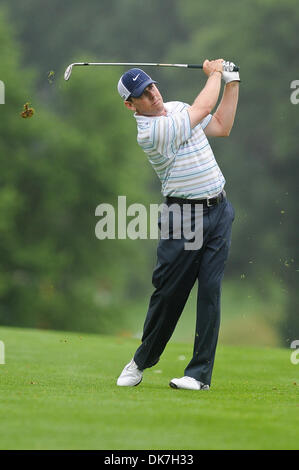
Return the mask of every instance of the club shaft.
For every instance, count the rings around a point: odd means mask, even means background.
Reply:
[[[176,64],[154,63],[132,63],[114,62],[110,63],[106,62],[78,62],[69,65],[66,70],[64,76],[65,80],[68,80],[71,74],[73,66],[138,66],[142,66],[142,67],[146,66],[169,67],[185,68],[202,69],[204,65],[200,64]],[[235,66],[233,71],[238,71],[239,67]]]
[[[153,63],[115,63],[117,62],[109,63],[108,62],[102,63],[97,63],[83,62],[81,63],[75,63],[71,65],[76,66],[152,66],[171,67],[196,68],[200,68],[204,67],[200,64],[175,64]]]

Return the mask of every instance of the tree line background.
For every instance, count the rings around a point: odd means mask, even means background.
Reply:
[[[0,106],[0,156],[1,160],[0,207],[0,324],[20,326],[130,335],[140,333],[152,289],[151,276],[155,263],[157,240],[98,240],[95,236],[95,209],[102,201],[117,206],[117,195],[126,195],[128,205],[135,202],[146,204],[163,202],[157,178],[136,142],[136,123],[117,95],[116,87],[123,68],[75,68],[70,82],[63,82],[63,72],[68,64],[75,61],[168,62],[196,63],[208,59],[223,57],[240,65],[241,84],[239,105],[234,127],[229,139],[211,139],[212,148],[226,179],[226,190],[236,212],[230,257],[223,285],[222,327],[220,338],[223,342],[289,346],[291,341],[299,338],[298,295],[298,119],[299,107],[290,102],[290,82],[299,78],[298,55],[296,47],[299,10],[294,0],[211,1],[207,2],[168,0],[147,2],[143,0],[87,0],[83,5],[81,1],[3,0],[0,7],[1,80],[5,83],[5,105]],[[172,69],[146,69],[157,80],[165,101],[180,100],[191,103],[205,84],[205,77],[201,71]],[[181,339],[192,338],[195,317],[196,289],[193,290],[177,334]],[[22,119],[20,113],[29,101],[36,112],[31,119]]]

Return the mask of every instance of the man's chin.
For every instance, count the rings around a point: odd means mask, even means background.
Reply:
[[[153,105],[153,106],[150,111],[146,112],[137,112],[137,114],[140,114],[146,116],[160,116],[168,114],[164,106],[164,103],[161,104]]]
[[[163,103],[158,102],[155,106],[155,114],[153,115],[159,115],[157,116],[164,115],[166,114],[165,106],[164,108],[164,103],[162,102]]]

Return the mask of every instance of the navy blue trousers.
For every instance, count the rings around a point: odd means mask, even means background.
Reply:
[[[149,306],[145,321],[141,343],[134,356],[134,360],[140,369],[146,369],[156,364],[170,339],[194,285],[198,280],[197,312],[193,356],[185,370],[184,375],[192,377],[210,386],[220,324],[220,308],[221,284],[230,248],[232,223],[234,219],[234,210],[230,202],[225,197],[222,202],[211,207],[203,208],[203,242],[201,248],[194,250],[185,250],[185,238],[177,239],[172,238],[170,233],[169,239],[160,239],[157,251],[157,263],[153,273],[152,281],[155,289],[150,299]],[[195,217],[195,206],[191,208],[191,219]]]

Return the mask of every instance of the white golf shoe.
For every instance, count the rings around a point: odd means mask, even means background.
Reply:
[[[185,376],[181,378],[175,378],[170,381],[169,385],[173,388],[178,389],[199,390],[209,390],[209,385],[206,385],[199,381],[191,377]]]
[[[120,386],[135,386],[139,384],[142,380],[143,375],[143,371],[139,369],[133,359],[124,367],[124,368],[122,372],[117,381],[117,385]]]

